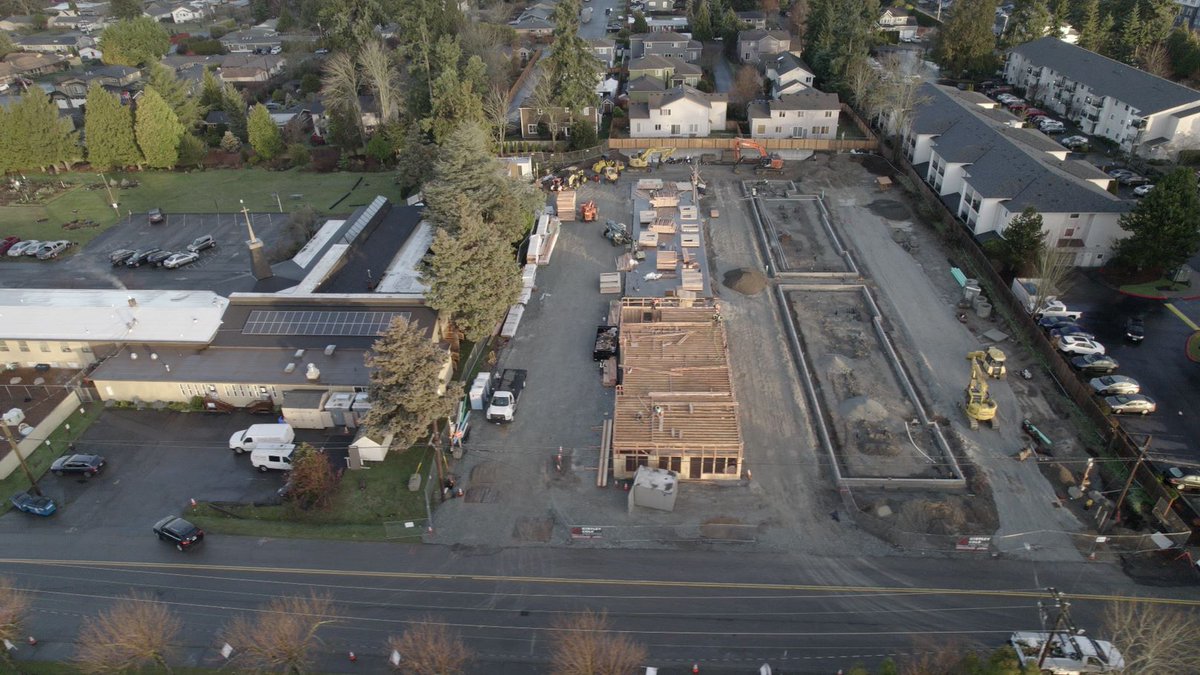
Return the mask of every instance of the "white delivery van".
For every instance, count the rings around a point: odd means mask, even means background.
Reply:
[[[292,467],[292,458],[295,448],[294,444],[272,443],[259,443],[251,452],[251,464],[261,472],[272,470],[290,471]]]
[[[265,443],[272,444],[289,444],[293,442],[295,437],[293,428],[288,424],[255,424],[244,430],[235,433],[230,437],[229,446],[235,453],[241,454],[247,451],[253,451],[257,445]]]

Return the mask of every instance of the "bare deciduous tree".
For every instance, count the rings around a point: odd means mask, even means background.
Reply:
[[[363,84],[359,70],[353,57],[344,51],[333,54],[327,61],[322,78],[322,88],[321,93],[328,107],[337,110],[342,116],[356,127],[355,135],[361,145],[362,138],[361,116],[362,110],[359,98],[359,91]]]
[[[113,608],[85,621],[79,637],[77,665],[85,673],[123,673],[147,667],[170,672],[167,661],[181,628],[181,622],[166,605],[153,599],[147,595],[135,592],[130,597],[120,600]]]
[[[554,624],[555,630],[554,635],[555,643],[552,655],[552,672],[556,675],[627,675],[635,672],[646,659],[647,653],[645,648],[625,635],[612,632],[606,614],[586,611],[580,614],[560,618]]]
[[[859,58],[852,62],[847,68],[845,83],[853,102],[864,115],[873,116],[880,82],[879,75],[866,58]]]
[[[923,81],[922,72],[925,66],[919,61],[907,61],[896,53],[890,53],[881,60],[880,87],[875,107],[886,134],[894,139],[893,146],[897,157],[903,150],[898,137],[909,125],[915,108],[924,103],[927,99],[918,92]]]
[[[381,125],[389,124],[397,120],[402,103],[399,73],[389,51],[380,41],[371,41],[363,47],[358,56],[358,63],[361,80],[374,95]]]
[[[1105,613],[1106,636],[1120,650],[1125,660],[1125,672],[1135,675],[1159,673],[1175,673],[1200,672],[1200,621],[1194,613],[1138,600],[1110,602]]]
[[[744,109],[746,105],[752,101],[763,98],[763,81],[756,68],[749,65],[742,65],[736,72],[729,96],[730,100],[730,106],[736,106]]]
[[[0,577],[0,662],[7,662],[10,657],[10,652],[2,646],[5,640],[15,643],[19,641],[24,621],[32,601],[29,593],[14,586],[12,580],[4,577]]]
[[[500,83],[493,85],[486,94],[483,101],[483,109],[488,125],[495,138],[498,149],[503,142],[509,126],[509,110],[512,98],[508,87]]]
[[[400,654],[401,662],[395,666],[396,670],[414,675],[456,675],[463,672],[466,665],[472,658],[470,651],[455,632],[448,626],[431,617],[425,617],[420,622],[412,624],[403,634],[389,639],[389,648]]]
[[[1056,296],[1066,291],[1066,279],[1073,267],[1074,256],[1069,250],[1058,248],[1050,241],[1045,241],[1038,253],[1035,264],[1035,271],[1038,279],[1037,292],[1035,299],[1035,311],[1039,308],[1052,296]]]
[[[1161,41],[1137,48],[1135,55],[1135,59],[1145,71],[1162,78],[1171,78],[1173,74],[1172,61],[1167,49]]]
[[[303,673],[312,662],[312,651],[322,643],[318,634],[322,627],[338,620],[337,609],[329,596],[314,593],[308,596],[287,596],[275,599],[252,616],[240,616],[231,621],[224,633],[226,642],[234,647],[236,658],[240,667],[252,670],[273,670],[291,673]]]

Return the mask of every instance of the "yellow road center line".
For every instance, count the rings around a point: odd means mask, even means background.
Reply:
[[[1177,316],[1185,324],[1194,331],[1200,331],[1200,327],[1181,311],[1171,303],[1166,303],[1165,307]]]

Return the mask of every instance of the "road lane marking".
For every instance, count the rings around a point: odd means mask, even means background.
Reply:
[[[1194,331],[1200,331],[1200,327],[1180,310],[1171,303],[1166,303],[1165,307],[1178,317],[1181,321]]]
[[[218,572],[235,572],[342,577],[355,577],[434,581],[466,581],[490,584],[503,583],[626,587],[641,587],[727,590],[792,591],[859,593],[870,595],[886,594],[909,595],[945,595],[1045,599],[1046,593],[1041,590],[998,590],[978,589],[790,584],[721,581],[717,582],[527,576],[397,572],[362,570],[343,570],[178,563],[127,562],[75,560],[53,560],[0,558],[0,564],[104,568],[167,569]],[[1155,604],[1200,607],[1200,600],[1189,599],[1078,593],[1069,595],[1075,600],[1131,602],[1140,601]]]

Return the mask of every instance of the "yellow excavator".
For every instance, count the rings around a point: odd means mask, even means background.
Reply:
[[[669,147],[652,147],[635,156],[629,158],[628,169],[648,169],[650,165],[650,161],[653,156],[658,154],[660,163],[664,161],[674,153],[676,149]]]
[[[993,428],[999,428],[998,405],[989,395],[986,375],[981,367],[979,359],[970,358],[972,372],[970,381],[966,390],[966,403],[965,410],[971,429],[978,429],[981,422],[986,422]]]
[[[592,168],[594,173],[599,174],[603,174],[606,170],[611,169],[615,170],[619,172],[625,168],[624,163],[618,160],[603,157],[595,163]]]
[[[1007,374],[1006,365],[1006,354],[1001,350],[994,346],[990,346],[986,350],[970,352],[966,356],[967,360],[972,360],[978,363],[982,371],[988,376],[995,379],[1005,379]]]

